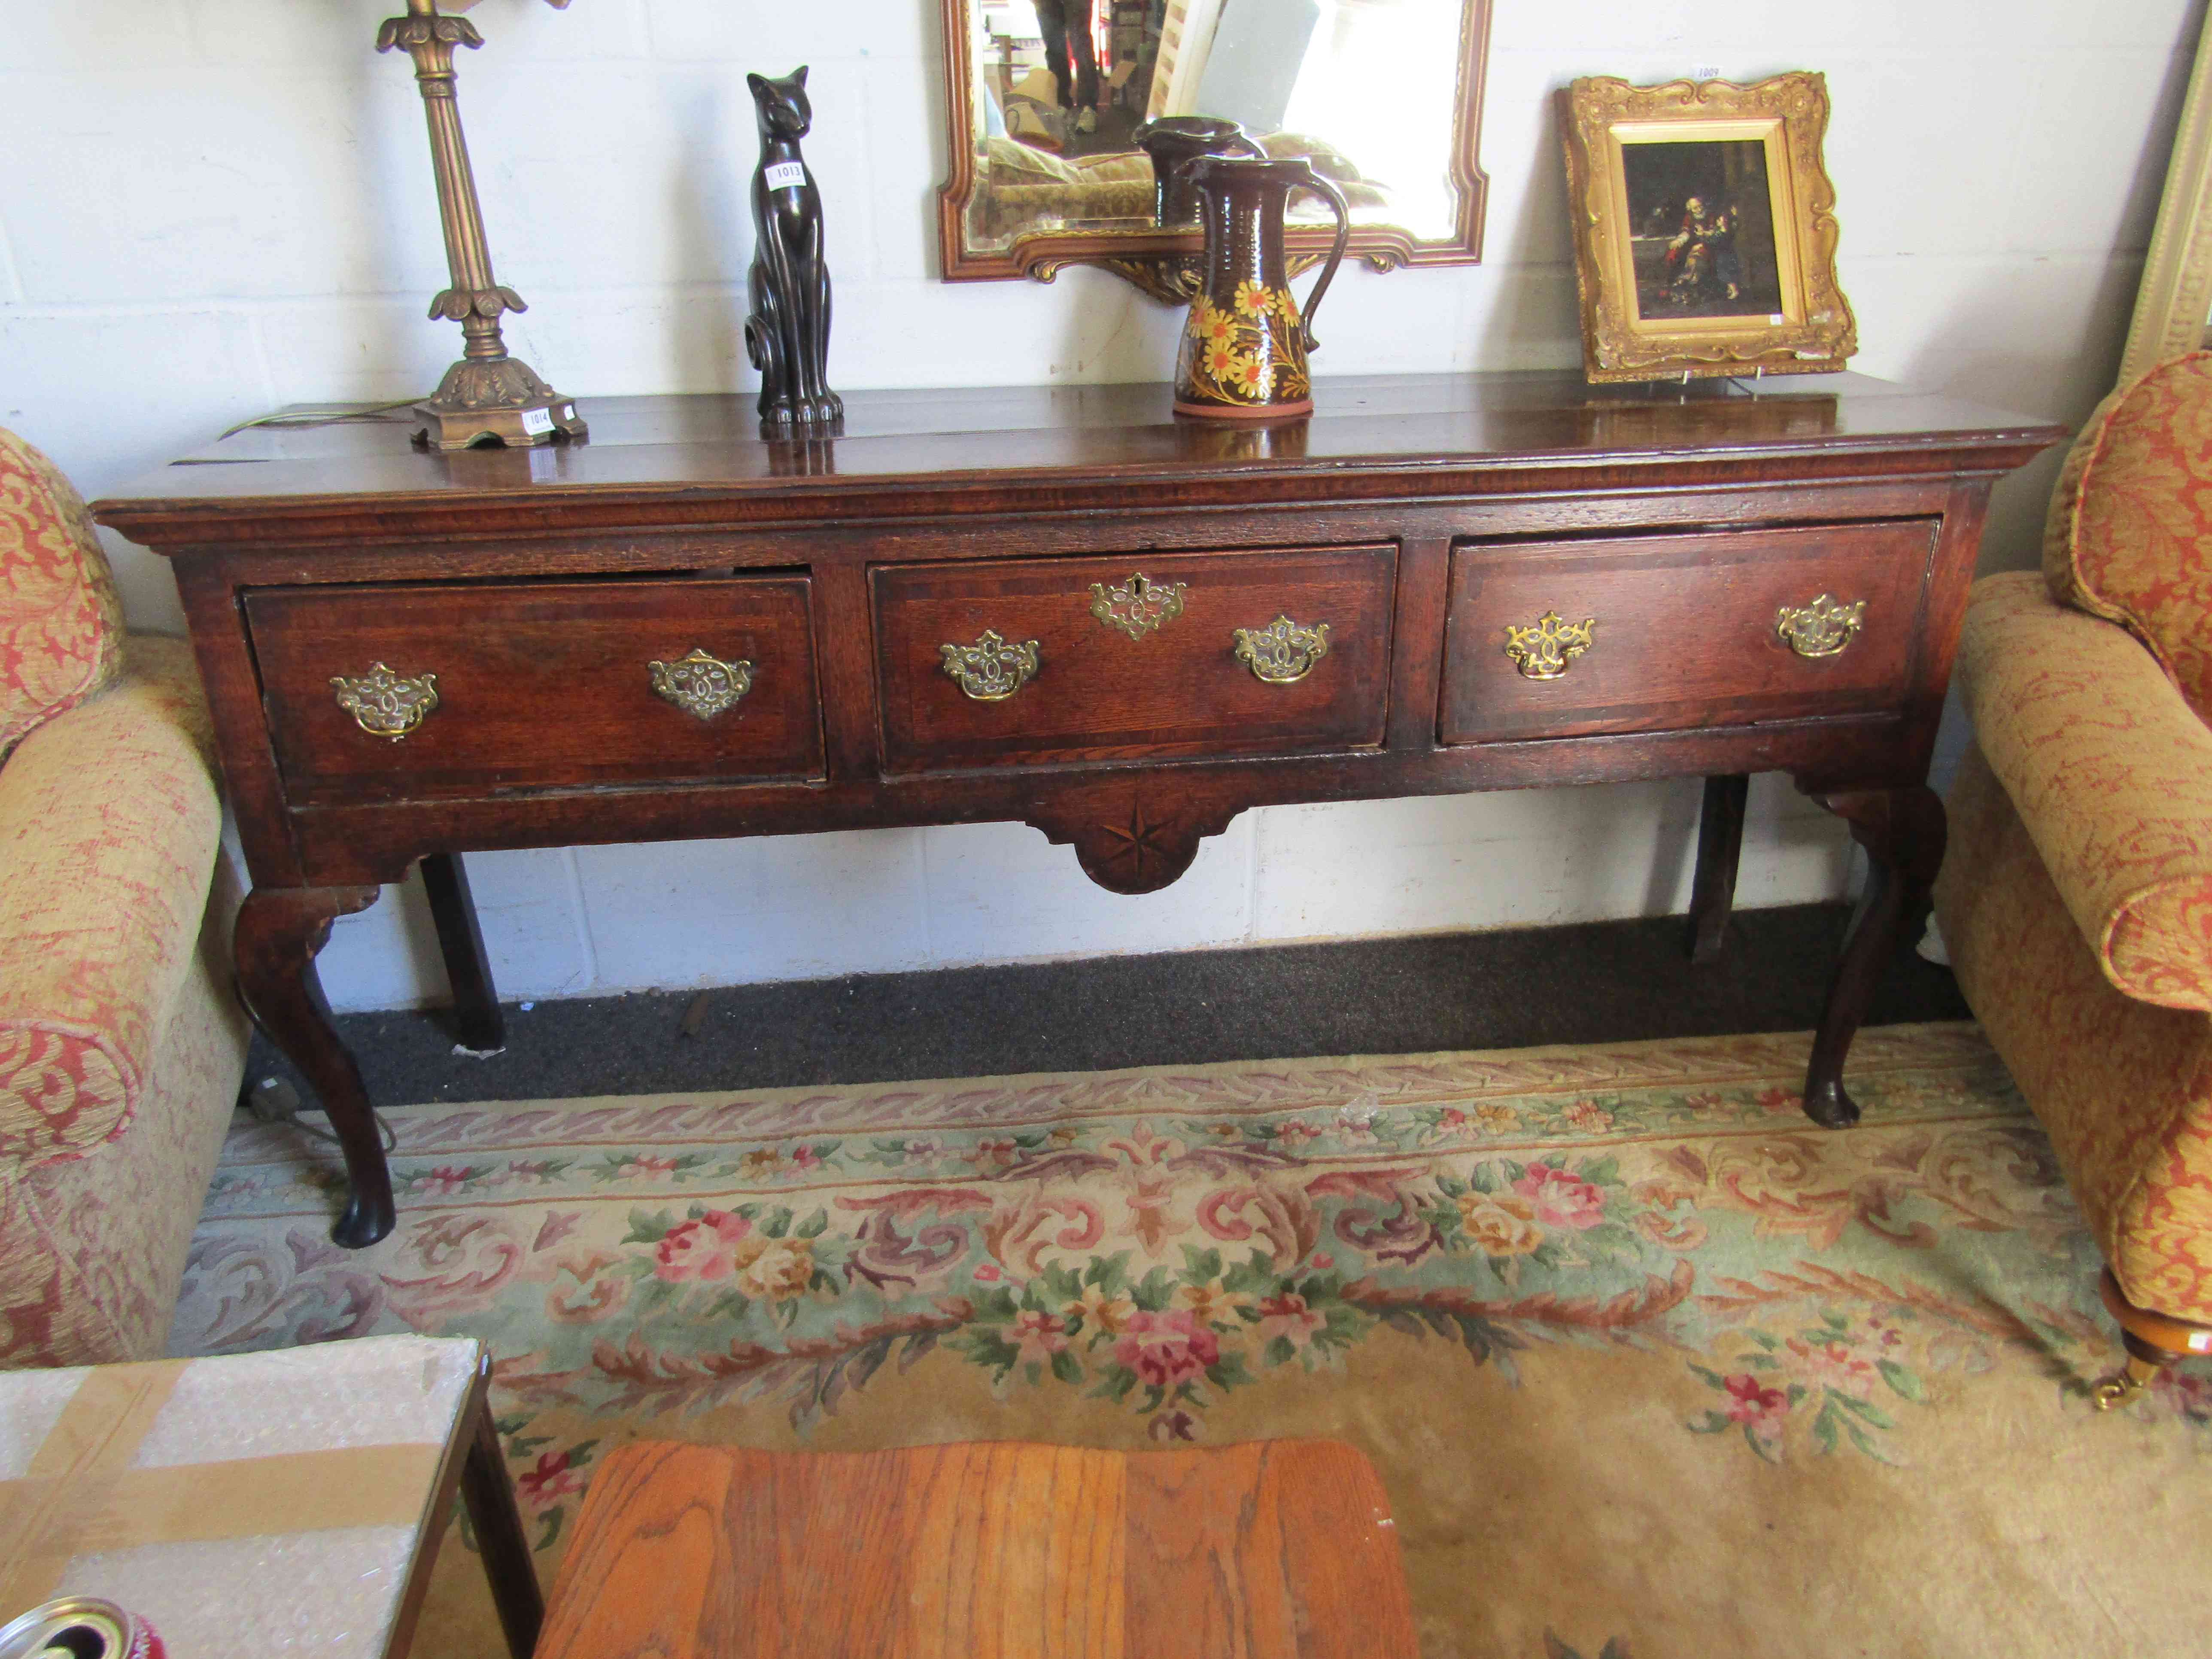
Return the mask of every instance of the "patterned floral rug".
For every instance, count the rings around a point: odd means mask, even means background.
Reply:
[[[2037,1127],[1973,1026],[1869,1030],[1852,1057],[1863,1126],[1827,1133],[1798,1114],[1806,1038],[1780,1036],[692,1096],[398,1109],[399,1228],[368,1252],[331,1246],[336,1174],[319,1142],[243,1121],[232,1135],[195,1243],[172,1346],[202,1354],[403,1329],[481,1336],[498,1355],[498,1419],[549,1575],[597,1456],[639,1434],[821,1449],[1004,1437],[1121,1447],[1324,1433],[1360,1444],[1389,1486],[1429,1659],[1841,1654],[2184,1654],[2212,1626],[2212,1374],[2178,1371],[2124,1416],[2095,1416],[2086,1388],[2117,1356],[2093,1285],[2098,1261]],[[418,1654],[497,1650],[472,1559],[449,1549]]]

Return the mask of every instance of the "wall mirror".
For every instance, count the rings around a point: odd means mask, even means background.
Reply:
[[[946,280],[1052,278],[1069,263],[1105,266],[1171,303],[1188,298],[1203,239],[1185,200],[1172,200],[1162,178],[1199,151],[1307,157],[1344,191],[1352,213],[1350,252],[1376,269],[1479,261],[1486,182],[1476,159],[1491,0],[942,0],[951,174],[939,200],[942,274]],[[1324,204],[1294,197],[1286,240],[1294,270],[1318,262],[1334,228]]]

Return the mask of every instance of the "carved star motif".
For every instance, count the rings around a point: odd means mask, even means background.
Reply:
[[[1115,863],[1131,861],[1137,874],[1141,877],[1146,872],[1147,858],[1164,865],[1169,855],[1158,837],[1171,826],[1171,821],[1151,821],[1146,817],[1141,802],[1133,804],[1127,828],[1108,823],[1100,827],[1118,843],[1108,855]]]

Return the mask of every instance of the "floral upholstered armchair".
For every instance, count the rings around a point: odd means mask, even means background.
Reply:
[[[2212,1353],[2212,354],[2198,354],[2158,367],[2106,399],[2076,441],[2053,496],[2043,572],[1992,575],[1975,586],[1957,667],[1978,740],[1953,788],[1949,852],[1936,887],[1938,915],[1963,992],[2044,1126],[2107,1265],[2100,1288],[2124,1331],[2127,1367],[2097,1389],[2100,1407],[2124,1403],[2179,1355]]]
[[[88,1364],[157,1356],[162,1349],[190,1239],[243,1071],[247,1029],[228,987],[229,905],[216,883],[221,820],[208,721],[189,647],[180,641],[124,634],[113,584],[81,498],[37,450],[0,430],[0,1366]]]

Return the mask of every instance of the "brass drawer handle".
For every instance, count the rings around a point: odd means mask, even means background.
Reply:
[[[1265,683],[1279,684],[1292,684],[1304,678],[1328,651],[1329,624],[1319,622],[1309,627],[1297,624],[1281,614],[1264,629],[1233,629],[1235,658],[1249,665],[1254,675]]]
[[[1587,617],[1578,623],[1566,623],[1555,610],[1548,610],[1535,623],[1524,627],[1507,625],[1504,651],[1525,678],[1545,681],[1563,676],[1576,658],[1592,647],[1595,617]]]
[[[338,706],[351,715],[363,732],[393,741],[405,738],[440,704],[434,672],[410,677],[395,674],[380,660],[367,673],[360,676],[332,676],[330,680]]]
[[[971,647],[945,642],[939,647],[944,672],[954,679],[966,696],[976,701],[996,702],[1011,696],[1039,672],[1039,641],[1034,639],[1017,644],[1009,642],[994,630],[986,630]]]
[[[742,700],[753,687],[753,665],[750,660],[724,661],[696,647],[686,656],[672,664],[655,659],[647,664],[651,689],[665,700],[702,721],[709,721]]]
[[[1103,625],[1122,630],[1134,641],[1182,615],[1187,584],[1180,581],[1164,584],[1152,583],[1140,573],[1135,573],[1127,583],[1109,587],[1101,582],[1090,585],[1093,599],[1090,613]]]
[[[1784,606],[1778,609],[1776,631],[1801,658],[1815,659],[1838,656],[1850,645],[1863,623],[1868,602],[1864,599],[1844,605],[1825,592],[1803,606]]]

